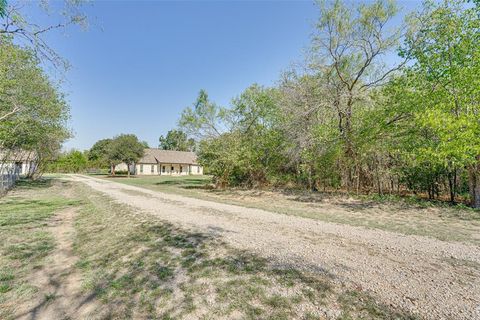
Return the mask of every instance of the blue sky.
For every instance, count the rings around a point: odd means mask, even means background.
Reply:
[[[87,32],[69,28],[67,34],[53,33],[48,36],[49,43],[71,63],[72,67],[66,75],[66,81],[63,87],[71,107],[72,119],[69,124],[76,136],[65,144],[65,148],[89,149],[97,140],[123,133],[133,133],[153,147],[158,146],[158,137],[175,127],[181,111],[194,102],[200,89],[206,89],[212,100],[224,105],[254,82],[267,86],[275,84],[282,70],[287,69],[291,63],[302,60],[303,52],[307,46],[319,11],[312,1],[213,1],[171,2],[149,1],[100,1],[86,7],[86,11],[92,23]]]

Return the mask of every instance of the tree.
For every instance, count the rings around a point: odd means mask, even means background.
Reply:
[[[85,154],[80,151],[76,150],[72,150],[62,154],[54,161],[48,165],[49,172],[77,173],[82,172],[87,168],[88,164],[88,160]]]
[[[0,0],[0,18],[4,18],[6,14],[7,2],[6,0]]]
[[[135,134],[123,134],[118,136],[113,139],[107,153],[108,158],[112,164],[112,174],[115,175],[115,165],[121,162],[126,163],[128,168],[128,176],[130,176],[130,166],[139,160],[144,154],[144,145],[138,139]]]
[[[0,148],[12,151],[19,150],[35,152],[39,162],[36,173],[41,173],[43,165],[58,153],[62,143],[71,135],[66,125],[69,117],[69,108],[58,87],[53,84],[39,66],[39,62],[31,51],[22,49],[3,37],[4,41],[0,43]]]
[[[359,4],[354,7],[339,0],[331,2],[323,1],[319,3],[320,11],[320,18],[316,26],[317,32],[313,39],[312,46],[311,68],[321,74],[329,101],[329,105],[336,114],[338,137],[342,143],[345,159],[345,181],[348,188],[352,186],[355,177],[357,181],[357,192],[360,181],[360,167],[358,163],[358,152],[356,144],[355,119],[361,110],[369,102],[371,90],[385,83],[393,73],[405,65],[408,59],[406,55],[402,61],[395,65],[387,66],[381,60],[386,54],[394,52],[402,35],[402,26],[395,28],[389,28],[388,24],[399,10],[393,1],[378,0],[372,3],[365,3]]]
[[[97,166],[101,167],[105,167],[112,166],[110,162],[108,157],[112,143],[112,139],[101,139],[94,144],[89,151],[88,155],[88,159],[89,161]]]
[[[416,32],[406,38],[406,44],[403,51],[414,58],[415,62],[402,77],[392,84],[389,92],[396,119],[402,120],[401,127],[408,128],[404,144],[408,157],[417,163],[428,163],[430,167],[439,167],[448,176],[451,202],[455,201],[458,172],[462,168],[467,168],[469,175],[470,197],[474,207],[480,208],[480,80],[478,76],[480,72],[480,5],[469,6],[457,1],[446,1],[440,4],[427,2],[423,11],[411,16],[412,26]]]
[[[227,110],[217,105],[209,100],[208,95],[205,90],[201,90],[196,101],[193,106],[185,109],[182,113],[179,122],[179,127],[182,128],[187,135],[196,137],[198,140],[203,139],[217,137],[225,131],[224,125],[227,118]]]
[[[189,139],[184,131],[178,130],[170,130],[165,137],[160,136],[159,141],[159,148],[164,150],[187,151],[194,151],[195,147],[195,141],[191,138]]]
[[[199,149],[199,161],[203,164],[208,164],[208,168],[213,175],[218,186],[237,185],[264,185],[277,169],[282,160],[278,153],[282,141],[277,125],[278,116],[277,95],[277,90],[265,88],[257,85],[252,85],[239,96],[233,99],[229,109],[219,108],[207,100],[201,103],[196,103],[201,109],[190,110],[182,114],[181,122],[193,136],[204,137]],[[207,94],[201,93],[199,100],[203,99]],[[205,105],[211,105],[207,109]],[[223,128],[222,131],[216,128]],[[183,136],[182,141],[187,137]]]
[[[339,0],[331,2],[320,2],[320,17],[312,43],[310,59],[304,69],[297,68],[285,73],[276,88],[264,88],[254,84],[234,99],[228,107],[221,107],[209,100],[205,92],[201,91],[195,104],[183,112],[179,124],[185,133],[198,139],[200,163],[207,167],[218,186],[296,185],[314,190],[327,189],[367,192],[428,195],[431,200],[449,196],[453,203],[459,193],[466,194],[469,188],[473,206],[480,207],[480,60],[480,5],[478,1],[468,2],[450,1],[425,3],[423,9],[405,19],[407,25],[390,26],[397,11],[395,4],[389,1],[376,1],[352,6]],[[398,52],[397,63],[386,63],[386,56]]]
[[[49,6],[47,1],[35,2],[12,1],[0,0],[0,44],[4,42],[6,38],[12,39],[23,48],[31,49],[36,58],[42,61],[47,61],[55,67],[67,68],[68,64],[46,41],[46,35],[53,30],[64,29],[70,26],[75,25],[86,26],[87,18],[81,11],[84,0],[65,0],[57,11],[53,6]],[[52,22],[42,24],[29,20],[25,12],[31,9],[32,5],[38,5],[41,10],[49,17],[48,21],[56,20]]]

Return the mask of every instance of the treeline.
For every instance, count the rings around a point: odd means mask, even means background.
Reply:
[[[464,1],[425,2],[421,9],[408,15],[402,23],[398,22],[398,8],[392,1],[383,1],[352,5],[339,1],[319,3],[320,14],[306,62],[301,66],[283,74],[277,86],[270,88],[253,85],[233,100],[230,107],[222,107],[209,100],[206,91],[201,91],[195,104],[183,111],[179,127],[199,142],[199,161],[208,168],[218,186],[297,186],[318,190],[339,190],[361,193],[412,193],[426,195],[431,199],[468,200],[476,207],[480,207],[480,3]]]
[[[121,134],[112,138],[108,138],[99,140],[88,150],[83,151],[73,150],[62,152],[48,163],[46,170],[49,172],[66,173],[99,172],[106,171],[115,176],[115,169],[118,164],[125,163],[129,167],[135,164],[144,154],[145,148],[149,148],[148,142],[140,141],[136,135],[132,134]],[[187,134],[179,130],[169,130],[165,136],[160,135],[158,148],[164,150],[187,151],[194,151],[196,146],[194,139],[188,138]],[[131,172],[127,171],[127,175]]]
[[[50,161],[47,168],[48,172],[71,173],[77,173],[89,171],[96,171],[104,169],[108,169],[111,174],[115,176],[115,167],[120,163],[124,163],[129,167],[139,160],[144,154],[144,149],[148,148],[148,144],[139,140],[137,136],[133,134],[122,134],[112,138],[102,139],[96,142],[90,149],[83,152],[77,150],[73,150],[61,153],[54,160]],[[131,171],[127,170],[128,176]]]

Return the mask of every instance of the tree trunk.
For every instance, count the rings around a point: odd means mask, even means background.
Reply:
[[[469,172],[469,187],[471,206],[475,208],[480,209],[480,156],[477,157],[477,162],[474,164],[469,166],[468,170]]]
[[[115,165],[113,164],[111,164],[111,175],[114,176],[115,176]]]
[[[448,180],[450,193],[450,201],[453,205],[455,202],[456,193],[457,177],[457,169],[454,169],[453,172],[449,172],[448,176]]]
[[[130,178],[130,164],[127,164],[127,177]]]

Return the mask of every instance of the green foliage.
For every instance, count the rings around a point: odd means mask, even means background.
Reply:
[[[122,134],[111,139],[103,139],[96,142],[92,147],[88,153],[88,158],[92,167],[98,167],[103,168],[110,165],[112,175],[115,174],[115,166],[118,164],[123,162],[129,166],[135,163],[143,156],[145,147],[145,142],[140,141],[135,134]],[[130,174],[130,170],[126,173]]]
[[[475,162],[477,157],[480,153],[480,124],[479,120],[480,82],[478,75],[480,71],[480,21],[478,17],[480,11],[478,7],[465,9],[461,2],[453,1],[447,1],[441,4],[427,3],[427,15],[417,18],[417,23],[422,26],[421,31],[417,34],[415,39],[407,39],[407,52],[415,58],[416,62],[412,69],[413,76],[418,78],[409,89],[415,91],[413,96],[416,107],[412,112],[415,124],[429,131],[432,136],[428,143],[419,148],[418,152],[423,157],[435,162],[443,162],[444,167],[451,163],[460,166]]]
[[[0,0],[0,18],[1,18],[5,17],[7,5],[7,1],[5,0]]]
[[[306,68],[286,72],[277,88],[264,88],[254,85],[247,89],[226,108],[218,106],[202,91],[193,107],[183,112],[179,125],[188,135],[199,138],[199,160],[213,176],[218,186],[237,185],[259,186],[264,185],[295,185],[315,190],[343,189],[349,191],[387,193],[414,193],[434,198],[449,198],[453,202],[468,189],[475,206],[480,207],[480,79],[480,5],[462,1],[426,2],[420,10],[409,15],[404,24],[387,27],[399,11],[393,1],[377,1],[352,5],[339,0],[333,2],[319,1],[320,17],[316,26]],[[400,56],[398,65],[387,64],[384,57],[396,51]],[[398,48],[401,38],[404,43]]]
[[[194,107],[189,107],[184,110],[179,121],[179,125],[188,135],[195,136],[200,139],[218,137],[222,132],[222,123],[226,118],[226,110],[219,106],[209,100],[208,95],[205,90],[201,90],[197,99],[193,106]]]
[[[111,161],[115,161],[123,162],[129,165],[137,161],[143,156],[144,152],[144,144],[138,140],[135,134],[123,134],[114,138],[111,143],[111,147],[109,149],[108,156]]]
[[[389,125],[383,128],[383,132],[391,139],[389,149],[390,153],[396,153],[401,161],[400,176],[410,189],[427,192],[430,198],[439,193],[438,189],[445,180],[449,182],[450,196],[452,203],[459,187],[458,178],[465,169],[472,171],[472,200],[479,197],[475,192],[478,173],[475,167],[480,150],[480,125],[479,118],[480,84],[478,76],[480,69],[480,24],[478,7],[465,7],[461,2],[447,1],[440,4],[427,2],[423,13],[414,15],[410,18],[412,29],[419,31],[410,33],[401,54],[411,56],[416,62],[385,88],[388,108],[384,110]]]
[[[259,185],[266,184],[271,176],[277,172],[282,161],[278,154],[278,149],[282,141],[282,136],[276,125],[279,114],[277,103],[277,91],[254,85],[245,90],[240,96],[232,100],[232,107],[228,110],[221,108],[211,108],[209,113],[201,111],[193,117],[182,117],[181,124],[189,128],[196,128],[195,135],[208,137],[201,142],[199,154],[199,161],[208,166],[209,172],[215,176],[215,181],[220,185]],[[198,125],[198,123],[206,123],[202,117],[208,118],[210,123],[214,123],[221,127],[231,127],[229,132],[212,135],[208,126]],[[205,97],[206,93],[201,93],[200,97]]]
[[[89,164],[87,155],[77,150],[73,150],[62,154],[54,161],[48,166],[47,170],[50,172],[75,173],[83,172],[87,169]]]
[[[112,141],[112,139],[101,139],[94,144],[91,148],[88,153],[88,159],[92,165],[96,167],[102,168],[109,167],[110,163],[108,156]]]
[[[159,141],[159,148],[164,150],[187,151],[193,151],[195,148],[195,143],[194,139],[187,137],[187,134],[180,130],[170,130],[165,137],[160,136]]]
[[[39,66],[38,62],[30,51],[24,50],[15,45],[7,38],[0,35],[0,149],[32,151],[36,153],[40,162],[40,168],[50,159],[54,157],[60,148],[62,142],[70,136],[66,123],[69,117],[69,108],[58,87],[53,84]]]

